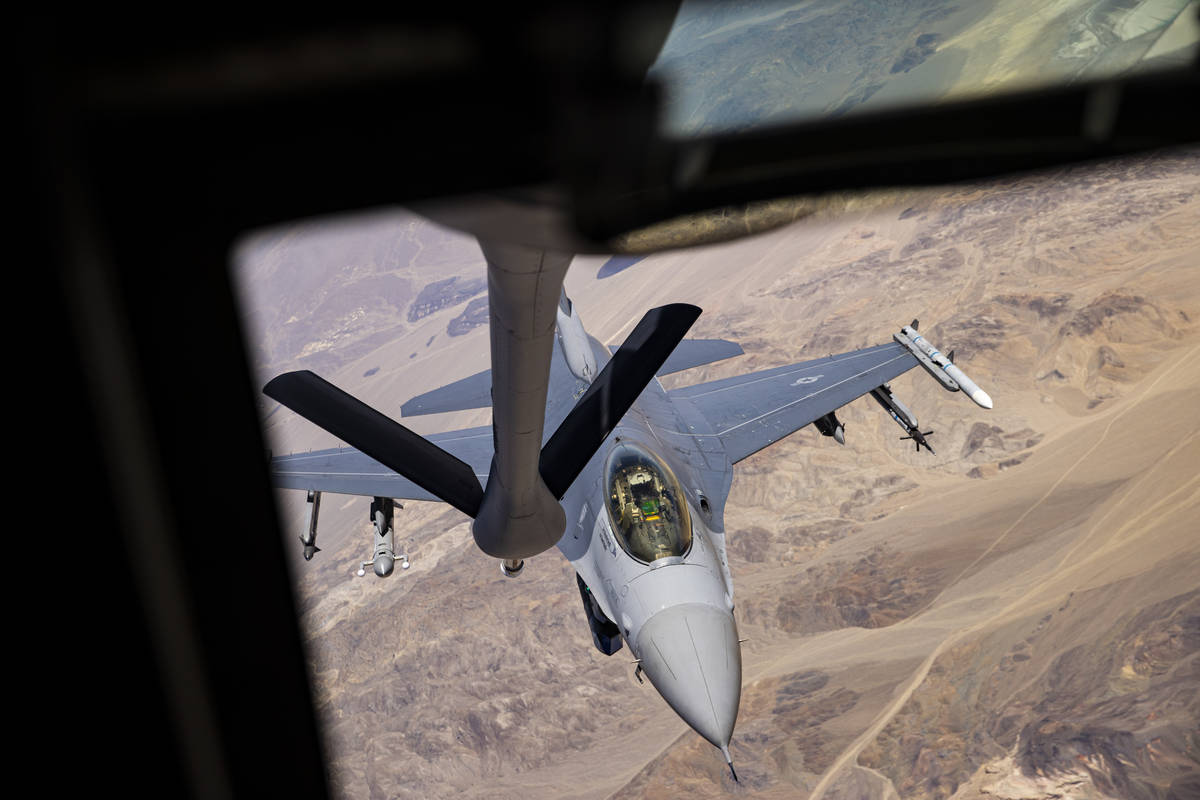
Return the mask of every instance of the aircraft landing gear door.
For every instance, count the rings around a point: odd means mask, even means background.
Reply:
[[[371,560],[362,562],[357,575],[364,575],[366,566],[372,566],[376,575],[385,578],[393,572],[395,561],[400,559],[402,568],[407,569],[409,565],[407,554],[396,555],[394,545],[394,511],[396,504],[393,498],[374,497],[370,507],[370,513],[374,529],[374,539],[373,556]]]

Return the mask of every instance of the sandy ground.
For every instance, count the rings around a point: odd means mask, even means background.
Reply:
[[[1177,594],[1193,585],[1200,568],[1200,550],[1196,529],[1200,504],[1200,429],[1189,410],[1195,407],[1194,389],[1200,385],[1200,347],[1198,343],[1164,366],[1135,397],[1115,405],[1104,417],[1063,432],[1046,446],[1057,449],[1053,457],[1029,466],[1029,478],[1050,484],[1043,494],[1018,492],[1004,517],[1016,517],[926,609],[880,634],[863,629],[813,660],[808,653],[792,658],[809,667],[854,664],[854,654],[889,650],[888,640],[899,637],[934,647],[892,699],[822,775],[809,797],[820,798],[911,697],[939,656],[957,642],[1003,622],[1048,610],[1074,591],[1100,586],[1156,569],[1166,580],[1159,590]],[[1020,527],[1051,530],[1066,524],[1072,527],[1074,535],[1059,537],[1056,548],[1021,568],[1011,563],[974,573]],[[1091,512],[1083,520],[1057,515],[1051,510],[1054,492],[1067,483],[1097,487]],[[1151,436],[1112,434],[1116,426],[1132,427],[1148,415],[1173,423],[1159,427]],[[1098,488],[1108,485],[1114,462],[1128,487],[1116,497]],[[958,499],[970,503],[970,497],[937,499],[940,508]],[[963,520],[947,520],[950,537]],[[782,669],[779,659],[770,662],[763,671]]]

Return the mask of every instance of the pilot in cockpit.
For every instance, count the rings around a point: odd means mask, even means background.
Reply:
[[[689,548],[691,536],[686,510],[679,505],[676,499],[678,495],[674,477],[661,462],[640,447],[625,443],[609,459],[609,513],[617,539],[629,554],[647,563],[663,558],[683,555]]]

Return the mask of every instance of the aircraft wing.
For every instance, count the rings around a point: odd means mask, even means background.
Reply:
[[[273,485],[279,488],[315,490],[340,494],[389,497],[400,499],[441,501],[436,496],[354,448],[345,447],[273,457],[270,464],[270,476]],[[493,453],[493,442],[491,425],[431,435],[426,438],[473,468],[482,485],[486,485]]]
[[[672,390],[670,396],[689,401],[704,415],[722,441],[731,462],[736,463],[918,365],[918,361],[907,349],[894,342],[883,345]]]

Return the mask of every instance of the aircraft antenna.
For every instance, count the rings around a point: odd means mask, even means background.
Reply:
[[[725,757],[733,779],[735,783],[740,783],[739,779],[733,766],[731,757],[727,745],[721,747],[722,753]]]

